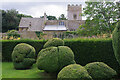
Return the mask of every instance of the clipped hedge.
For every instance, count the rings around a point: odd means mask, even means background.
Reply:
[[[49,47],[41,50],[38,55],[37,62],[36,61],[38,69],[43,70],[45,70],[47,72],[58,72],[64,67],[70,64],[75,64],[76,62],[74,60],[74,54],[70,48],[66,46],[60,46],[56,47]]]
[[[69,65],[65,67],[58,73],[57,80],[94,80],[92,78],[84,67],[78,64],[72,64],[70,65]]]
[[[44,44],[44,48],[56,46],[54,47],[63,46],[64,46],[64,41],[62,39],[58,38],[54,38],[49,40]]]
[[[25,43],[21,43],[17,45],[16,45],[12,53],[12,59],[14,66],[15,69],[26,69],[31,68],[32,65],[36,62],[35,57],[35,51],[34,47],[33,47],[30,45]]]
[[[113,49],[112,46],[112,39],[74,39],[68,40],[70,39],[66,40],[68,39],[64,40],[65,42],[65,46],[67,46],[71,48],[74,53],[75,57],[76,64],[77,63],[83,65],[83,66],[87,64],[87,63],[94,62],[103,62],[107,64],[109,66],[117,71],[120,70],[119,64],[118,63],[114,55]],[[27,43],[31,45],[36,49],[36,53],[37,53],[42,49],[44,44],[45,44],[46,41],[44,40],[10,40],[12,41],[4,40],[6,41],[2,41],[2,56],[3,56],[2,60],[5,61],[11,61],[11,55],[14,47],[19,43]]]
[[[17,44],[21,43],[25,43],[29,44],[34,47],[36,51],[36,56],[38,52],[39,54],[39,51],[43,48],[43,44],[44,45],[46,41],[42,40],[37,41],[39,40],[31,40],[25,39],[27,40],[3,40],[2,43],[2,61],[8,61],[6,62],[10,61],[8,62],[12,61],[11,55],[14,48]]]
[[[89,74],[93,79],[94,80],[110,80],[114,79],[117,74],[115,70],[114,70],[104,63],[102,62],[92,62],[94,63],[89,63],[85,66],[85,70],[86,68]]]
[[[112,36],[113,36],[112,40],[113,44],[113,48],[114,52],[115,55],[117,60],[119,63],[120,65],[120,21],[119,21],[113,32]]]

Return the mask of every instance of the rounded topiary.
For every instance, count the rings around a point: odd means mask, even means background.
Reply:
[[[73,52],[69,47],[65,46],[59,46],[58,49],[58,54],[59,66],[59,70],[61,70],[64,66],[68,66],[67,65],[76,63],[74,60],[74,53]]]
[[[108,80],[112,79],[115,75],[117,75],[116,71],[111,68],[104,63],[102,62],[92,62],[94,63],[90,63],[85,66],[85,67],[87,70],[90,76],[95,80]]]
[[[34,62],[35,64],[35,49],[30,45],[25,43],[21,43],[17,45],[16,45],[12,53],[12,58],[15,70],[16,69],[25,69],[30,68],[33,64]]]
[[[64,46],[64,41],[62,39],[56,38],[54,38],[49,40],[45,43],[44,48],[45,48],[53,46],[57,47],[60,46]]]
[[[49,47],[41,50],[38,55],[37,61],[37,65],[38,69],[43,70],[45,70],[47,72],[56,72],[60,71],[63,67],[69,65],[70,64],[74,64],[75,63],[74,59],[74,55],[72,51],[69,47],[65,46],[61,46],[57,47]]]
[[[112,40],[114,52],[116,58],[120,65],[120,21],[119,21],[113,32],[112,37],[113,40]]]
[[[57,80],[92,80],[92,78],[88,73],[86,69],[80,65],[76,64],[72,64],[70,65],[69,65],[65,67],[58,73]]]

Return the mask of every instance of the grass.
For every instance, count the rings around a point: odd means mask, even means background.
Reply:
[[[3,80],[5,78],[50,78],[48,79],[52,78],[56,78],[55,74],[51,74],[47,73],[43,70],[41,70],[37,69],[36,64],[35,63],[31,69],[23,70],[15,70],[13,66],[13,63],[11,62],[3,62],[2,65],[2,76]]]

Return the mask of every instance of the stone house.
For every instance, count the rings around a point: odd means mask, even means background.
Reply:
[[[30,36],[32,35],[27,34],[28,31],[29,33],[32,32],[32,33],[38,31],[48,34],[43,38],[47,39],[55,37],[52,35],[57,34],[57,35],[61,34],[66,31],[76,31],[79,26],[85,23],[85,22],[86,21],[82,20],[82,16],[80,15],[82,12],[82,5],[68,5],[67,13],[68,19],[66,20],[47,20],[47,17],[45,12],[44,14],[44,18],[23,18],[25,17],[21,18],[21,20],[19,26],[19,31],[22,35],[20,36],[24,35],[22,34],[24,31],[24,33],[26,32],[25,36],[26,35]]]

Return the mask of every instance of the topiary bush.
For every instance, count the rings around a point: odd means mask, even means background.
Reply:
[[[87,70],[90,76],[95,80],[109,80],[116,76],[117,75],[116,71],[109,67],[109,66],[102,62],[92,62],[94,63],[90,63],[85,66],[85,67]]]
[[[113,39],[112,37],[113,41],[112,39],[114,53],[116,58],[120,65],[120,21],[119,21],[116,27],[113,32]]]
[[[35,49],[30,45],[25,43],[21,43],[17,45],[16,45],[12,53],[12,58],[15,70],[16,69],[26,69],[30,68],[33,64],[34,62],[35,64]]]
[[[64,41],[62,39],[56,38],[54,38],[49,40],[44,44],[44,48],[50,47],[53,46],[57,47],[60,46],[64,46]]]
[[[69,65],[65,67],[58,73],[57,80],[92,80],[92,78],[88,73],[86,69],[80,65],[76,64],[72,64],[70,65]]]
[[[43,70],[45,70],[47,72],[56,72],[60,71],[63,67],[69,65],[70,64],[74,64],[75,63],[74,59],[74,55],[72,51],[69,47],[65,46],[60,46],[58,47],[49,47],[45,49],[43,49],[39,52],[37,60],[37,65],[38,69]]]

